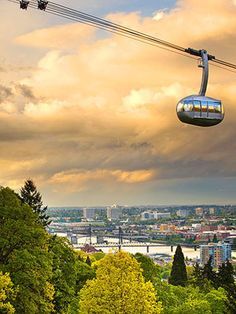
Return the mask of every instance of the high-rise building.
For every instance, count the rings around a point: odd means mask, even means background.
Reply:
[[[217,268],[224,262],[228,259],[229,261],[231,258],[231,245],[228,243],[221,243],[219,242],[218,244],[214,243],[210,243],[207,245],[201,245],[200,248],[200,262],[203,266],[204,265],[209,261],[210,257],[212,258],[212,266]]]
[[[94,208],[83,208],[83,217],[86,219],[94,219],[95,217],[95,213],[96,209]]]
[[[107,208],[107,218],[110,220],[117,220],[121,218],[122,216],[122,207],[118,205],[113,205],[108,207]]]
[[[209,213],[210,215],[214,215],[215,213],[215,209],[216,208],[213,207],[209,208]]]
[[[188,216],[190,212],[188,211],[190,210],[184,209],[179,209],[181,210],[177,210],[176,214],[179,218],[180,217],[184,218]]]
[[[201,207],[197,207],[199,208],[195,208],[195,214],[198,216],[202,216],[203,214],[203,208]]]

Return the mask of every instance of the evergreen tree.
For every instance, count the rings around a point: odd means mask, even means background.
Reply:
[[[213,241],[215,243],[219,242],[218,241],[216,234],[214,234],[212,242]]]
[[[204,266],[203,271],[203,277],[211,282],[213,286],[217,288],[218,287],[217,282],[217,277],[216,273],[213,269],[212,262],[212,257],[211,255],[208,261]]]
[[[203,270],[197,262],[193,267],[193,272],[192,274],[193,278],[193,282],[195,286],[197,286],[202,287],[200,286],[204,285],[204,281]]]
[[[42,197],[40,193],[38,192],[36,187],[34,183],[31,179],[28,179],[25,183],[23,187],[21,188],[20,195],[23,202],[29,205],[38,216],[39,218],[39,222],[45,227],[49,225],[51,223],[50,218],[46,213],[47,209],[47,206],[43,207]]]
[[[228,259],[225,264],[224,262],[219,268],[219,270],[217,278],[218,285],[222,287],[226,290],[228,299],[228,302],[227,302],[229,313],[235,313],[236,311],[236,285],[234,279],[234,270],[232,264],[231,264]]]
[[[174,256],[174,260],[172,266],[171,274],[169,279],[169,283],[173,285],[178,286],[176,285],[185,286],[187,283],[187,274],[186,267],[184,259],[184,257],[181,246],[179,245],[178,245]]]

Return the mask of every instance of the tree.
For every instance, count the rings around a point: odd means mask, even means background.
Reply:
[[[10,302],[10,301],[15,294],[15,292],[13,289],[13,284],[10,278],[9,274],[3,274],[1,271],[0,274],[0,313],[11,314],[12,314],[16,311],[15,310],[13,306]]]
[[[211,255],[207,263],[204,265],[203,270],[203,277],[211,282],[212,285],[217,288],[218,287],[217,282],[217,278],[216,273],[213,269],[212,264],[212,257]]]
[[[184,286],[187,284],[187,274],[186,267],[184,259],[184,256],[180,245],[178,245],[176,249],[172,266],[171,275],[170,273],[169,283],[173,285],[177,285]]]
[[[87,263],[90,267],[91,265],[91,260],[89,256],[87,256],[86,261],[86,265]]]
[[[160,276],[160,273],[159,266],[155,264],[153,260],[151,258],[140,253],[136,253],[134,256],[135,258],[139,263],[143,271],[143,275],[145,279],[145,281],[149,281],[154,282],[156,278]]]
[[[114,254],[109,254],[99,261],[97,263],[96,279],[90,280],[88,281],[80,293],[80,313],[83,314],[120,314],[124,313],[129,314],[142,314],[161,313],[161,306],[157,303],[153,285],[149,282],[145,282],[138,262],[129,254],[122,251]]]
[[[189,285],[187,287],[177,286],[170,285],[165,282],[161,281],[156,281],[155,286],[159,299],[162,304],[163,308],[163,314],[220,314],[227,313],[225,304],[226,296],[224,290],[221,288],[217,290],[211,288],[207,293],[200,288]]]
[[[88,279],[94,278],[95,274],[94,270],[84,262],[80,261],[77,255],[66,238],[60,238],[56,236],[51,236],[50,241],[49,250],[52,255],[53,261],[53,271],[52,282],[54,286],[55,291],[54,300],[55,309],[56,313],[69,313],[69,309],[71,312],[73,307],[76,313],[76,306],[78,311],[78,293]]]
[[[46,207],[41,207],[43,206],[42,197],[40,193],[38,192],[36,187],[34,183],[31,179],[28,179],[25,183],[23,187],[21,188],[20,195],[23,202],[29,205],[38,216],[39,221],[41,222],[44,227],[45,227],[51,223],[50,218],[46,213],[47,209],[47,205]]]
[[[225,264],[224,262],[219,268],[218,274],[217,277],[217,284],[225,289],[227,293],[228,301],[227,303],[228,307],[229,313],[235,313],[236,311],[236,286],[234,278],[235,273],[232,264],[231,264],[228,259]]]
[[[204,298],[210,305],[212,313],[217,314],[227,313],[227,309],[226,306],[227,302],[227,298],[225,290],[221,288],[217,289],[219,290],[213,289],[204,296]]]
[[[2,188],[0,191],[0,269],[1,271],[10,273],[11,279],[14,285],[18,288],[16,298],[12,302],[17,312],[22,314],[51,313],[53,309],[53,304],[52,302],[54,291],[53,287],[50,281],[52,274],[51,256],[48,250],[48,235],[42,226],[37,221],[37,216],[28,205],[22,203],[16,194],[8,188]]]
[[[219,242],[218,241],[217,236],[218,235],[214,234],[212,242],[213,241],[215,243]]]

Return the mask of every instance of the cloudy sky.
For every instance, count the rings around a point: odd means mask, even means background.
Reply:
[[[32,178],[43,195],[45,203],[51,206],[73,206],[118,204],[173,204],[236,203],[236,74],[216,67],[211,67],[208,95],[222,100],[227,114],[223,123],[210,129],[181,124],[176,117],[176,104],[182,97],[199,92],[201,73],[196,61],[173,53],[108,33],[99,31],[91,27],[66,21],[61,18],[30,9],[26,12],[19,9],[16,4],[1,0],[0,48],[0,185],[9,186],[17,191],[27,178]],[[211,0],[205,1],[191,0],[167,1],[123,0],[54,0],[59,3],[93,14],[153,35],[184,47],[203,48],[220,58],[236,64],[236,0]]]

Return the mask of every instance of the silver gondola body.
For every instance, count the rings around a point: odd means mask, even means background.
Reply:
[[[189,124],[206,127],[213,126],[219,124],[224,118],[224,109],[221,101],[213,98],[199,95],[191,95],[180,100],[177,106],[177,115],[180,121]]]
[[[178,104],[176,109],[178,118],[181,122],[198,126],[205,127],[213,126],[218,124],[223,121],[224,117],[224,109],[221,101],[210,97],[205,96],[206,91],[208,82],[209,68],[208,61],[216,57],[208,55],[206,50],[201,50],[197,51],[189,48],[190,53],[201,57],[201,64],[198,66],[202,68],[202,78],[201,87],[198,95],[191,95],[184,98],[180,100]]]

